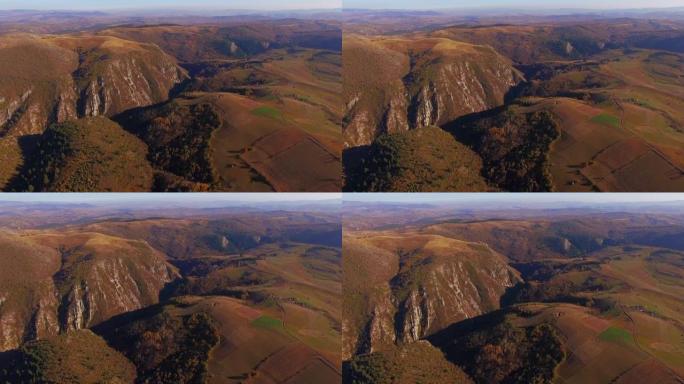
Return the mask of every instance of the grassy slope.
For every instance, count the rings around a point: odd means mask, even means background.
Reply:
[[[392,347],[386,350],[366,355],[357,356],[345,365],[345,372],[344,383],[365,384],[408,384],[413,383],[436,384],[442,383],[463,384],[470,384],[474,382],[458,367],[445,359],[442,353],[427,342],[421,341],[398,347]]]
[[[489,242],[493,239],[476,233],[491,231],[500,240],[497,246],[513,250],[516,260],[533,260],[528,263],[516,264],[528,280],[528,296],[519,296],[517,300],[531,303],[513,304],[502,311],[454,324],[429,337],[430,341],[444,350],[451,361],[459,364],[478,382],[498,382],[513,372],[512,378],[523,374],[545,375],[563,383],[605,382],[638,383],[643,374],[670,384],[683,374],[684,342],[681,332],[684,327],[684,314],[682,305],[684,266],[681,252],[645,246],[601,246],[597,239],[607,240],[601,228],[606,225],[589,221],[561,222],[547,228],[545,223],[495,221],[457,224],[451,223],[431,226],[425,231],[452,237]],[[378,256],[397,248],[406,256],[416,247],[405,232],[401,238],[381,236],[369,246],[370,233],[361,232],[352,238],[345,238],[345,249],[349,249],[349,290],[345,289],[345,319],[349,319],[349,327],[364,327],[358,313],[371,313],[364,298],[354,287],[372,286],[380,293],[381,284],[364,274],[365,269],[358,267],[366,261],[377,268],[372,274],[374,279],[393,269],[362,255]],[[521,342],[509,343],[524,331],[530,338],[534,328],[546,323],[553,328],[563,357],[548,362],[548,367],[535,373],[520,366],[521,353],[529,353],[528,349],[520,349]],[[534,247],[535,243],[543,243],[555,230],[562,230],[563,236],[572,239],[568,256],[558,256],[559,249],[552,247],[546,251]],[[363,356],[358,358],[358,373],[364,375],[380,374],[389,368],[383,356]],[[411,268],[412,262],[419,270],[424,264],[439,262],[426,249],[416,254],[429,257],[429,262],[418,262],[407,256],[402,258],[402,269]],[[528,239],[533,249],[518,250],[520,239]],[[506,318],[508,330],[494,328]],[[511,244],[504,239],[510,236],[515,241]],[[512,225],[522,230],[513,231]],[[456,230],[460,224],[463,232]],[[502,232],[509,227],[510,233]]]
[[[36,150],[25,166],[22,173],[16,182],[14,189],[22,191],[146,191],[151,189],[152,177],[152,169],[145,158],[147,150],[145,144],[113,122],[102,116],[54,125],[42,136],[37,145]]]
[[[347,170],[346,189],[352,191],[389,191],[420,192],[443,191],[480,191],[489,189],[480,175],[482,163],[476,153],[454,139],[450,134],[436,127],[427,127],[405,132],[382,136],[373,143],[360,163]]]
[[[380,36],[368,37],[351,35],[344,40],[344,82],[343,93],[347,108],[343,128],[346,144],[351,147],[370,144],[376,137],[384,133],[393,133],[426,124],[443,125],[461,116],[495,107],[503,104],[505,94],[518,77],[517,71],[512,68],[510,61],[489,47],[473,45],[448,39],[419,36]],[[424,113],[417,108],[428,107],[435,110],[429,111],[431,121],[424,123],[419,115]]]
[[[564,382],[575,383],[597,380],[631,383],[639,372],[649,372],[655,377],[664,378],[682,374],[681,363],[684,358],[684,340],[680,331],[684,325],[684,313],[681,307],[681,296],[684,291],[684,285],[671,277],[684,275],[684,270],[680,260],[681,254],[650,247],[633,247],[627,250],[621,247],[610,247],[594,254],[582,263],[593,263],[573,268],[559,268],[557,274],[550,279],[535,283],[548,292],[553,292],[555,287],[568,284],[572,287],[570,291],[550,301],[584,302],[585,306],[557,303],[520,305],[522,309],[532,311],[534,317],[527,314],[521,324],[532,324],[541,321],[551,321],[565,336],[564,345],[568,352],[568,359],[558,367],[557,374]]]
[[[247,190],[308,191],[330,191],[339,190],[341,176],[338,144],[317,134],[312,134],[301,128],[303,124],[313,124],[319,117],[315,114],[307,114],[307,106],[298,101],[279,102],[255,100],[247,97],[229,93],[197,94],[198,99],[206,100],[216,107],[225,124],[215,132],[210,143],[212,160],[221,189],[237,191]],[[266,115],[253,112],[263,110],[279,112]]]
[[[17,353],[17,358],[9,362],[4,375],[4,369],[0,369],[0,380],[8,380],[8,382],[46,382],[58,384],[76,383],[91,384],[101,383],[118,384],[132,383],[136,376],[135,367],[121,354],[107,345],[105,341],[87,329],[43,340],[30,342],[24,345]]]
[[[684,185],[683,161],[684,155],[682,151],[684,118],[680,112],[684,106],[680,101],[684,92],[679,76],[684,72],[682,55],[645,50],[626,53],[619,51],[606,51],[583,67],[564,69],[558,74],[533,86],[536,90],[532,93],[544,98],[521,98],[522,111],[548,110],[555,115],[562,135],[551,147],[549,153],[550,175],[555,191],[680,191]]]

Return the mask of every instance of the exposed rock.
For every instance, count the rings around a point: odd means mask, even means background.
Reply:
[[[345,317],[347,329],[343,329],[346,350],[344,356],[376,352],[385,349],[390,345],[410,343],[424,338],[456,322],[477,316],[499,308],[500,300],[506,289],[520,281],[518,274],[508,266],[505,258],[483,243],[469,243],[440,236],[405,233],[394,235],[382,233],[376,236],[366,234],[345,237],[345,257],[357,263],[356,274],[367,277],[362,280],[348,278],[349,284],[345,288],[345,297],[349,306],[364,307],[368,317],[351,310]],[[361,326],[358,330],[352,329],[354,321]],[[375,280],[379,277],[387,279],[385,284]],[[364,259],[374,260],[373,266],[370,261],[360,262]]]
[[[166,284],[178,277],[177,271],[165,262],[163,255],[142,242],[126,240],[97,234],[91,234],[75,238],[68,235],[40,235],[24,236],[0,234],[0,270],[12,272],[1,276],[0,289],[0,351],[15,349],[25,341],[41,339],[67,331],[71,331],[93,326],[118,314],[138,309],[158,302],[159,293]]]
[[[344,63],[347,113],[344,126],[345,142],[347,148],[370,144],[375,138],[385,133],[392,133],[434,125],[441,126],[461,116],[490,109],[503,104],[505,94],[523,78],[514,67],[511,62],[488,47],[467,44],[445,39],[431,38],[401,39],[365,38],[353,36],[345,40]]]
[[[0,92],[4,95],[0,105],[0,136],[34,134],[43,132],[49,125],[80,117],[105,115],[109,117],[132,108],[146,106],[166,100],[171,89],[186,78],[188,74],[175,63],[174,59],[164,53],[156,46],[126,41],[111,37],[83,38],[72,37],[60,38],[10,35],[0,38],[0,55],[14,58],[7,61],[0,61],[0,68],[6,80],[0,80]]]
[[[564,50],[566,55],[571,55],[574,51],[575,50],[573,45],[569,42],[566,42],[565,45]]]
[[[396,333],[393,319],[395,311],[395,307],[391,300],[390,292],[388,288],[383,295],[379,295],[377,300],[374,304],[370,317],[365,329],[356,346],[355,354],[360,354],[376,352],[384,346],[396,342]]]
[[[234,42],[230,42],[229,47],[229,51],[231,55],[232,55],[236,54],[239,50],[240,49],[238,45]]]
[[[498,303],[506,288],[513,286],[518,281],[503,259],[492,254],[491,260],[467,260],[472,256],[456,251],[450,258],[438,261],[430,257],[429,251],[419,266],[407,271],[410,277],[398,276],[397,283],[394,287],[395,297],[408,286],[412,286],[406,298],[399,306],[397,314],[398,339],[405,343],[415,341],[458,321],[480,315],[498,307]]]
[[[572,246],[572,244],[569,239],[565,238],[563,238],[562,241],[562,247],[564,252],[568,252],[571,250]]]
[[[221,247],[225,249],[226,247],[227,249],[230,244],[230,241],[224,236],[222,236],[221,239]]]

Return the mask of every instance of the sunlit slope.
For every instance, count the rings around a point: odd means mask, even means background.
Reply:
[[[133,42],[111,37],[97,37],[84,35],[68,36],[41,36],[20,34],[0,37],[0,70],[3,74],[0,84],[0,144],[3,150],[0,172],[0,186],[4,187],[33,153],[30,140],[26,135],[40,134],[52,124],[89,116],[112,116],[128,109],[158,103],[167,99],[172,88],[187,77],[186,72],[176,65],[175,60],[153,45]]]
[[[400,132],[379,137],[365,152],[362,159],[351,159],[356,155],[360,156],[360,150],[349,154],[345,158],[346,179],[344,189],[350,191],[417,192],[435,192],[448,190],[481,191],[488,189],[486,182],[481,176],[482,164],[480,157],[466,146],[458,142],[448,133],[436,127],[424,127],[405,132]]]
[[[191,93],[162,105],[120,116],[119,122],[147,142],[150,147],[153,164],[185,180],[197,183],[205,183],[213,190],[232,191],[333,191],[340,189],[341,180],[340,147],[333,134],[324,130],[306,129],[307,125],[314,126],[321,116],[307,113],[307,104],[294,100],[284,102],[259,100],[233,93]]]
[[[92,117],[51,125],[36,142],[33,152],[27,159],[19,174],[12,181],[9,188],[18,191],[50,191],[59,192],[98,191],[102,192],[113,191],[147,191],[152,188],[153,178],[153,170],[146,158],[148,150],[144,143],[112,121],[104,117]]]
[[[489,109],[503,104],[504,94],[519,81],[520,75],[512,66],[510,61],[489,47],[476,45],[440,38],[382,37],[365,37],[353,35],[345,38],[343,51],[344,97],[347,108],[344,131],[346,144],[351,147],[368,144],[381,133],[393,133],[419,127],[444,124],[460,116]]]
[[[379,233],[361,233],[345,236],[345,252],[344,267],[346,272],[344,293],[346,330],[344,336],[345,354],[360,354],[381,350],[386,345],[412,342],[434,333],[455,322],[499,308],[499,298],[507,287],[514,285],[518,278],[516,273],[506,265],[504,258],[483,244],[465,242],[434,235]],[[377,261],[370,263],[371,257]]]
[[[115,315],[156,303],[163,287],[177,277],[176,269],[165,262],[164,256],[145,243],[94,233],[59,233],[41,232],[29,234],[3,234],[1,238],[4,251],[0,254],[4,277],[0,294],[4,301],[0,311],[0,323],[3,328],[3,350],[17,348],[23,341],[47,337],[62,332],[90,327]]]
[[[521,91],[523,96],[505,110],[506,114],[515,115],[547,111],[553,115],[561,134],[548,149],[548,170],[553,191],[678,191],[684,189],[684,178],[681,146],[684,139],[684,117],[680,112],[684,106],[681,101],[684,93],[680,77],[684,72],[681,55],[650,51],[636,51],[619,57],[615,52],[609,52],[595,62],[583,65],[561,65],[559,74],[545,80],[534,80]]]

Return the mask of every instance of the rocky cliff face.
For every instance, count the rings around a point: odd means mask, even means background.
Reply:
[[[494,52],[486,52],[486,48],[476,47],[478,51],[473,58],[468,55],[460,55],[441,57],[437,60],[420,57],[412,58],[417,61],[408,77],[405,78],[405,83],[410,92],[408,115],[410,126],[414,128],[444,124],[466,114],[483,111],[503,104],[503,98],[507,91],[519,81],[517,73],[508,61]]]
[[[393,344],[396,340],[396,332],[393,319],[396,310],[390,285],[391,278],[398,273],[399,264],[398,255],[390,250],[376,246],[361,236],[345,236],[343,240],[343,314],[342,325],[343,347],[343,358],[346,359],[358,353],[371,352],[387,344]]]
[[[346,145],[352,147],[369,144],[376,137],[383,133],[392,133],[434,125],[442,125],[464,115],[489,109],[503,104],[506,92],[521,80],[521,75],[512,66],[511,62],[488,47],[465,44],[447,39],[415,37],[401,38],[369,38],[352,36],[344,41],[343,59],[345,79],[344,92],[347,103],[347,112],[344,129]]]
[[[0,84],[0,137],[40,133],[50,124],[80,117],[104,115],[111,116],[128,109],[154,104],[166,100],[171,89],[187,77],[186,73],[167,55],[154,45],[131,42],[111,37],[42,37],[19,35],[0,37],[0,70],[3,74]]]
[[[483,246],[483,256],[456,250],[448,259],[438,260],[428,254],[419,256],[419,265],[401,272],[394,280],[393,289],[394,295],[398,302],[398,309],[395,321],[399,340],[405,343],[412,342],[438,331],[457,321],[477,316],[499,307],[499,299],[507,288],[513,286],[517,280],[516,276],[496,253]]]
[[[0,234],[0,268],[2,276],[0,283],[0,351],[16,348],[23,342],[42,338],[62,332],[80,329],[95,325],[118,314],[141,308],[158,302],[159,293],[164,286],[178,276],[176,270],[165,262],[163,255],[151,248],[144,242],[126,240],[97,234],[77,235],[34,235]]]
[[[430,335],[456,322],[488,312],[499,307],[499,299],[507,289],[519,281],[518,273],[508,266],[504,257],[483,244],[464,242],[439,236],[412,234],[389,235],[385,234],[366,235],[345,238],[345,262],[354,263],[363,259],[383,259],[381,265],[390,263],[383,267],[374,266],[369,263],[359,262],[358,281],[345,284],[345,299],[352,310],[345,317],[347,329],[343,330],[345,351],[343,356],[348,357],[353,354],[374,352],[388,345],[410,343]],[[354,312],[354,308],[363,308],[367,316]],[[384,287],[378,280],[386,279]]]

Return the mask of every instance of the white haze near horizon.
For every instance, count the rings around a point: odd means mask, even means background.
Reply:
[[[110,203],[141,202],[178,204],[209,203],[267,203],[321,201],[334,200],[341,201],[342,193],[2,193],[0,197],[0,202],[45,203],[96,203],[103,202]]]
[[[355,0],[294,0],[290,1],[280,0],[197,0],[190,2],[186,0],[0,0],[0,10],[58,10],[95,11],[149,9],[166,11],[175,9],[199,11],[204,10],[238,10],[271,11],[330,9],[350,8],[371,9],[412,9],[416,10],[439,9],[485,9],[498,8],[527,10],[532,9],[540,10],[559,9],[623,9],[684,7],[684,0],[518,0]]]
[[[441,9],[455,9],[500,8],[525,10],[574,9],[595,9],[599,10],[610,9],[666,8],[671,7],[684,7],[684,0],[561,0],[436,0],[343,0],[343,8],[376,9],[397,9],[418,10]]]
[[[139,9],[148,9],[171,10],[175,9],[190,10],[243,10],[266,11],[295,10],[333,9],[341,9],[343,0],[294,0],[290,1],[280,0],[227,0],[222,1],[210,0],[195,0],[191,1],[183,0],[0,0],[0,10],[12,10],[16,9],[29,10],[53,10],[96,11]]]
[[[684,208],[684,193],[359,193],[355,194],[343,194],[343,202],[387,202],[410,203],[450,202],[469,203],[484,203],[488,202],[497,203],[525,204],[562,202],[567,203],[594,203],[598,204],[611,203],[637,203],[681,201]]]

